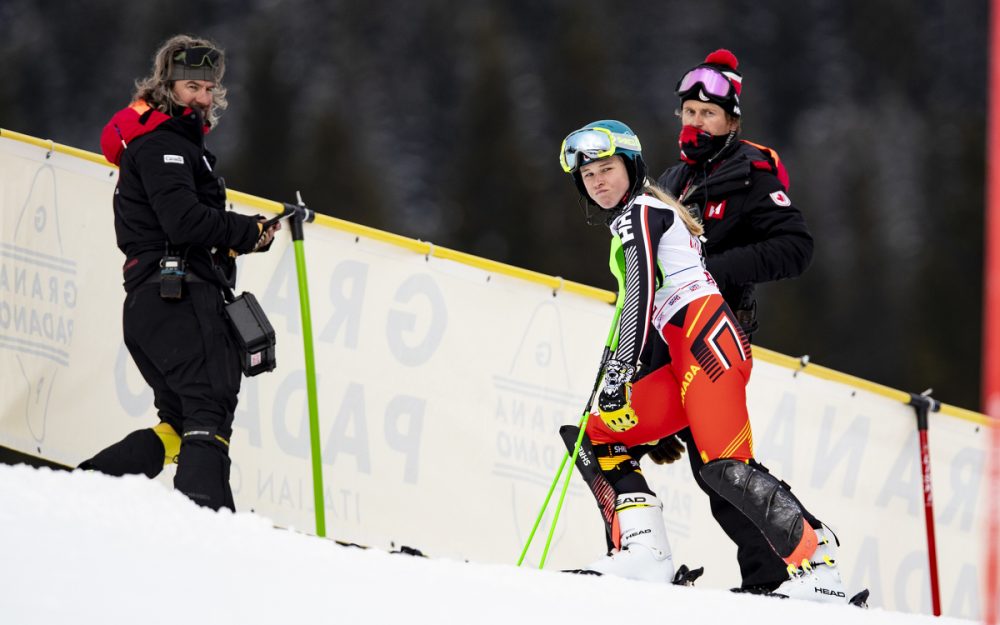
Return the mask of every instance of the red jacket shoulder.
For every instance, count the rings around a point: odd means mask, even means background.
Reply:
[[[162,123],[170,119],[168,115],[152,108],[144,100],[138,100],[127,107],[115,113],[103,129],[100,142],[103,153],[108,162],[118,166],[126,146],[135,138],[151,132]]]

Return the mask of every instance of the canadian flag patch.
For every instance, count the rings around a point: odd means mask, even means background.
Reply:
[[[781,206],[790,206],[791,202],[790,199],[784,191],[779,190],[774,192],[770,193],[770,196],[776,205]]]
[[[709,202],[704,213],[706,219],[723,219],[726,203],[726,199],[719,202]]]

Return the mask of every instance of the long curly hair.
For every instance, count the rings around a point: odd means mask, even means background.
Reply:
[[[163,43],[155,53],[152,72],[149,76],[136,80],[133,100],[144,100],[152,107],[165,113],[170,114],[173,107],[182,105],[175,98],[172,90],[175,81],[169,79],[173,56],[180,51],[190,47],[208,46],[218,50],[220,54],[215,73],[215,87],[212,92],[213,96],[213,104],[207,115],[206,122],[212,127],[216,126],[221,115],[228,105],[226,97],[227,90],[221,83],[225,70],[225,56],[222,48],[209,39],[181,34],[172,37]]]

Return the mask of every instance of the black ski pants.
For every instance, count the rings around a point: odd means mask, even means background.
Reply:
[[[126,298],[123,310],[124,341],[141,374],[154,392],[154,403],[160,420],[169,424],[183,437],[174,486],[197,503],[214,509],[235,507],[229,482],[230,465],[228,446],[242,377],[238,351],[223,315],[223,298],[218,288],[206,282],[184,283],[184,298],[174,301],[160,298],[158,282],[139,285]],[[133,433],[80,466],[112,474],[150,473],[153,467],[163,467],[163,446],[147,434]]]

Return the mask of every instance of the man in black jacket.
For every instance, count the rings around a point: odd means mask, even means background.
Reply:
[[[811,259],[814,243],[801,212],[793,206],[787,192],[788,176],[774,150],[739,139],[741,112],[739,97],[743,85],[736,57],[727,50],[717,50],[683,76],[676,89],[682,105],[679,113],[683,125],[680,135],[681,163],[665,171],[657,182],[675,196],[703,221],[707,266],[728,305],[733,310],[749,338],[757,328],[755,284],[797,276],[805,270]],[[742,591],[771,592],[789,577],[784,563],[765,542],[759,530],[743,514],[706,485],[699,471],[704,464],[688,428],[678,434],[686,445],[696,481],[709,498],[713,515],[738,548],[736,555],[742,571]],[[684,446],[674,437],[667,437],[648,453],[658,464],[679,459]],[[819,522],[809,515],[810,523],[819,528]]]
[[[156,54],[152,74],[138,83],[133,104],[114,115],[104,130],[101,141],[106,158],[121,169],[113,200],[117,243],[127,258],[123,267],[126,296],[123,313],[124,341],[141,374],[152,388],[160,422],[156,427],[135,431],[79,466],[113,475],[142,474],[155,478],[166,462],[178,462],[174,486],[201,506],[235,509],[230,485],[228,447],[241,379],[240,356],[223,313],[223,289],[235,285],[236,255],[267,250],[278,226],[264,230],[261,219],[226,211],[224,183],[214,172],[215,158],[205,147],[204,136],[216,123],[227,103],[221,81],[224,70],[224,53],[210,41],[179,34],[163,44]]]

